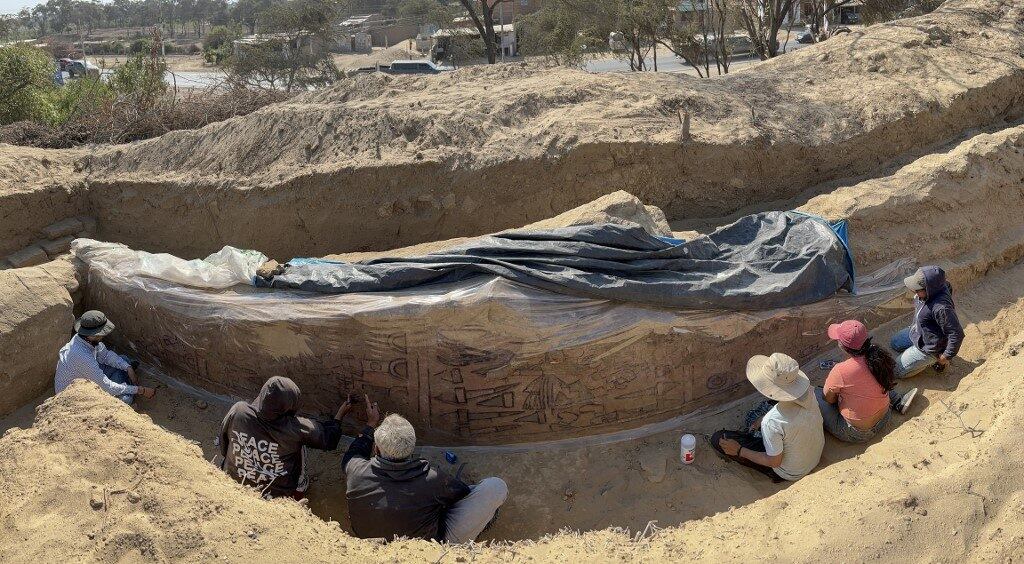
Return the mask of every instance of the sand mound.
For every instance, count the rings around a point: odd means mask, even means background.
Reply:
[[[799,209],[834,219],[847,219],[850,224],[856,265],[865,273],[902,257],[913,257],[920,263],[942,263],[954,283],[963,284],[983,276],[991,267],[1015,262],[1024,257],[1024,224],[1019,220],[1024,212],[1024,125],[988,134],[979,134],[945,151],[921,157],[890,175],[867,180],[811,199]]]
[[[894,158],[940,144],[970,128],[999,125],[1022,114],[1024,26],[1020,4],[983,0],[952,0],[932,14],[868,28],[770,61],[750,70],[714,80],[663,74],[600,74],[508,64],[465,69],[435,77],[360,76],[235,119],[133,145],[99,150],[84,161],[92,199],[119,202],[102,210],[106,238],[182,254],[205,254],[227,242],[261,248],[275,255],[377,250],[528,225],[622,188],[665,211],[669,219],[725,215],[752,203],[791,197],[821,182],[871,171]],[[170,236],[185,215],[211,218],[176,239]],[[136,215],[151,218],[144,229],[128,221]],[[255,208],[267,219],[253,223],[250,214]],[[683,132],[683,114],[689,115],[689,129]]]
[[[389,65],[393,60],[414,59],[418,60],[425,58],[422,54],[415,51],[411,51],[405,47],[408,43],[404,42],[401,44],[382,49],[374,49],[372,52],[363,54],[344,54],[334,55],[333,59],[337,67],[342,70],[349,70],[364,67],[370,67],[378,64],[383,65]]]
[[[926,389],[915,416],[867,447],[829,442],[823,468],[785,489],[752,481],[750,471],[723,463],[704,449],[698,466],[686,468],[670,463],[664,486],[646,484],[677,503],[697,502],[721,483],[772,496],[698,521],[647,533],[639,543],[617,530],[567,534],[488,548],[448,549],[421,542],[402,542],[384,546],[353,539],[289,501],[265,502],[216,471],[193,444],[166,432],[88,384],[80,383],[41,406],[33,429],[9,431],[0,441],[1,505],[8,524],[0,533],[0,559],[17,560],[81,559],[106,562],[129,560],[283,560],[326,561],[345,557],[373,561],[450,561],[570,560],[607,561],[624,559],[721,561],[774,559],[809,562],[831,557],[843,560],[1003,560],[1024,551],[1024,474],[1015,455],[1023,400],[1013,391],[1024,383],[1024,334],[1017,332],[1024,314],[1024,303],[1012,290],[1024,277],[1024,266],[991,275],[972,291],[961,294],[960,309],[970,324],[962,362],[941,378],[927,377],[914,381]],[[560,454],[564,470],[578,473],[589,458],[611,455],[607,446],[585,451]],[[594,496],[595,504],[607,504],[585,472],[576,479],[576,496]],[[675,433],[650,440],[662,456],[675,457]],[[628,508],[658,502],[615,494],[612,499]],[[544,479],[545,470],[536,478],[528,472],[514,476],[518,480]],[[532,492],[513,488],[513,501]],[[611,505],[589,511],[614,511]]]
[[[635,196],[624,191],[618,191],[553,217],[526,225],[520,228],[525,230],[536,229],[540,230],[579,225],[606,223],[639,225],[652,234],[671,237],[673,233],[661,209],[646,205]],[[472,237],[463,237],[448,240],[431,242],[378,252],[362,252],[333,254],[323,257],[334,260],[357,261],[381,257],[410,257],[438,251],[469,242]]]
[[[90,214],[98,220],[98,237],[146,250],[202,257],[226,244],[259,249],[279,258],[381,250],[513,228],[548,218],[621,189],[665,211],[668,220],[718,217],[763,202],[785,201],[809,190],[828,190],[827,181],[875,172],[884,164],[913,157],[979,127],[1001,128],[1024,111],[1024,22],[1021,5],[990,0],[952,0],[931,15],[869,27],[714,81],[660,73],[600,74],[508,64],[464,69],[433,78],[363,75],[238,118],[136,144],[96,148],[88,152],[37,152],[26,162],[5,168],[2,163],[26,158],[24,150],[0,147],[0,214],[0,254],[13,251],[32,241],[25,237],[62,218]],[[34,188],[23,192],[24,167]],[[43,159],[62,164],[46,171]]]

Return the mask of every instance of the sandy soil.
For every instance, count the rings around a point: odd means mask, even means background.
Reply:
[[[77,182],[89,190],[73,193],[60,208],[75,216],[80,206],[95,209],[101,238],[190,257],[204,256],[226,244],[260,249],[277,258],[381,250],[496,231],[537,222],[622,188],[663,209],[673,222],[728,215],[748,206],[831,191],[830,182],[876,172],[914,153],[935,151],[970,129],[1004,127],[1024,113],[1024,57],[1024,26],[1019,5],[991,0],[954,0],[931,15],[868,28],[758,65],[756,69],[713,81],[657,74],[600,74],[508,64],[464,69],[437,77],[361,76],[243,117],[141,143],[89,149],[71,171],[42,177],[56,189]],[[44,214],[18,214],[3,226],[18,234],[40,230],[56,207]]]
[[[166,55],[165,60],[170,71],[179,72],[216,72],[218,67],[206,63],[202,55]],[[90,58],[90,62],[102,68],[112,69],[121,65],[127,60],[127,56],[109,55],[96,55]]]
[[[407,43],[404,43],[387,48],[375,48],[369,53],[335,54],[332,59],[337,67],[342,70],[348,70],[377,65],[375,64],[388,65],[394,60],[407,59],[424,59],[425,55],[414,50],[410,50]]]
[[[961,355],[945,374],[927,373],[908,382],[924,392],[909,415],[867,446],[829,441],[819,469],[796,484],[771,485],[744,468],[722,462],[702,442],[694,466],[678,463],[678,435],[738,426],[752,398],[641,438],[598,444],[456,449],[471,479],[496,474],[508,480],[513,494],[488,538],[511,541],[452,548],[421,542],[374,543],[348,537],[338,453],[321,454],[311,461],[314,482],[309,509],[289,501],[266,502],[214,469],[212,439],[225,406],[163,385],[158,399],[132,410],[83,383],[39,405],[27,405],[0,422],[0,561],[610,561],[865,561],[1014,562],[1024,553],[1024,475],[1018,454],[1024,380],[1022,183],[1024,179],[1024,128],[1005,123],[1019,117],[1024,87],[1024,10],[1018,1],[954,0],[932,15],[865,29],[725,79],[702,82],[667,76],[594,77],[571,70],[542,71],[514,65],[469,69],[434,79],[365,77],[242,118],[129,146],[58,152],[0,148],[0,240],[28,237],[62,214],[96,213],[109,238],[152,248],[199,253],[229,241],[277,254],[381,249],[527,224],[622,188],[666,208],[674,229],[707,228],[742,210],[792,206],[852,222],[858,264],[867,268],[904,255],[949,267],[968,335]],[[30,306],[55,309],[51,322],[10,291],[12,309],[39,330],[65,325],[72,305],[56,287],[51,298]],[[13,316],[3,317],[4,361],[41,350]],[[31,286],[21,275],[7,275],[0,287]],[[806,365],[815,381],[823,377],[814,359]],[[443,465],[437,448],[422,453]],[[683,111],[691,116],[689,131],[681,127]]]
[[[128,146],[98,150],[83,162],[85,176],[96,197],[120,202],[99,218],[108,238],[193,256],[210,252],[227,242],[259,247],[275,256],[378,250],[511,228],[547,218],[622,188],[664,211],[670,220],[726,215],[755,202],[791,198],[825,182],[872,172],[909,152],[935,149],[969,129],[1004,125],[1024,112],[1018,92],[1024,87],[1024,57],[1024,32],[1020,5],[992,0],[953,0],[930,15],[867,28],[766,62],[749,71],[710,81],[659,73],[590,73],[567,69],[545,69],[519,63],[468,68],[434,77],[361,75],[246,116]],[[213,220],[171,237],[183,214],[208,213]],[[275,221],[252,223],[249,214],[254,205]],[[135,213],[152,218],[143,229],[124,220]],[[133,197],[122,197],[130,185]]]
[[[471,478],[498,473],[510,482],[513,496],[490,535],[503,538],[533,538],[562,527],[585,534],[568,533],[491,548],[444,549],[417,541],[386,546],[354,541],[290,501],[263,502],[217,472],[208,462],[222,406],[203,403],[163,387],[158,401],[140,406],[142,417],[84,384],[43,405],[33,430],[6,432],[2,441],[0,503],[9,526],[0,532],[0,556],[50,560],[88,555],[96,561],[180,559],[194,561],[221,555],[232,561],[285,559],[300,553],[306,561],[327,561],[341,555],[379,560],[453,561],[468,554],[481,561],[641,558],[645,560],[677,559],[818,561],[825,556],[842,560],[1000,560],[1024,549],[1022,518],[1024,475],[1015,457],[1021,399],[1012,389],[1024,383],[1024,335],[1018,332],[1024,306],[1014,289],[1024,277],[1024,266],[991,275],[959,299],[969,336],[962,357],[943,375],[926,374],[912,381],[925,393],[908,418],[897,417],[897,427],[868,445],[841,444],[829,439],[821,467],[796,484],[776,486],[760,480],[749,470],[722,462],[701,443],[696,464],[685,468],[677,461],[680,432],[708,433],[719,427],[737,427],[748,402],[723,413],[641,440],[589,447],[518,453],[455,449],[468,464]],[[324,517],[344,518],[337,453],[315,459],[312,509]],[[23,424],[31,415],[26,408],[3,424]],[[641,539],[613,529],[587,532],[611,526],[644,532]]]

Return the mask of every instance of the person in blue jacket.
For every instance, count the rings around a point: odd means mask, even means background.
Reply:
[[[964,332],[956,312],[951,285],[947,282],[945,272],[939,266],[923,266],[903,281],[914,294],[914,317],[911,326],[895,334],[890,341],[891,348],[898,354],[896,371],[899,378],[912,377],[932,364],[939,371],[943,370],[958,353],[964,338]]]

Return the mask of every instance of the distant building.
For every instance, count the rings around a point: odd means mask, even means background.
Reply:
[[[423,24],[420,28],[418,33],[415,38],[415,49],[421,53],[425,53],[430,51],[432,46],[432,40],[433,34],[439,30],[438,26],[431,24]]]
[[[307,50],[310,54],[326,47],[322,39],[309,32],[300,32],[296,34],[280,33],[270,33],[249,35],[233,41],[233,55],[244,57],[247,49],[257,46],[271,44],[284,52]]]
[[[708,9],[707,0],[681,0],[672,10],[673,23],[678,26],[685,26],[699,19],[700,14]]]
[[[827,16],[828,24],[832,26],[839,25],[855,25],[861,23],[861,10],[864,3],[860,0],[854,0],[831,11]],[[814,10],[813,6],[815,2],[821,2],[824,0],[817,0],[805,1],[807,0],[795,3],[791,14],[793,21],[808,23]]]
[[[432,35],[431,56],[433,60],[445,60],[450,56],[452,40],[457,37],[474,38],[480,38],[480,33],[476,27],[458,27],[450,29],[442,29],[437,31]],[[515,30],[513,24],[493,25],[494,34],[499,37],[499,56],[516,56],[518,52],[518,44]]]

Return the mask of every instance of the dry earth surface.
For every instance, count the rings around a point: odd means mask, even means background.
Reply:
[[[513,494],[484,545],[453,547],[408,540],[385,545],[348,536],[338,452],[313,458],[314,483],[309,509],[291,501],[266,502],[224,476],[209,462],[223,406],[166,386],[136,413],[84,382],[47,400],[54,356],[81,301],[75,264],[64,260],[0,271],[0,414],[12,411],[0,425],[0,561],[442,561],[895,561],[1018,561],[1024,553],[1024,477],[1018,453],[1024,372],[1024,298],[1024,226],[1024,7],[1019,2],[952,0],[930,15],[871,27],[722,79],[701,81],[681,76],[605,75],[513,65],[466,69],[439,78],[362,76],[226,122],[124,146],[58,152],[0,146],[0,255],[54,243],[39,232],[66,223],[139,248],[198,256],[227,243],[263,250],[279,258],[390,250],[393,255],[421,252],[503,228],[636,217],[662,232],[705,231],[749,210],[795,208],[850,222],[858,267],[867,272],[900,257],[940,264],[949,271],[968,336],[961,356],[945,374],[928,373],[912,380],[924,393],[907,418],[866,446],[829,441],[819,469],[795,484],[769,485],[747,469],[722,462],[702,443],[694,466],[678,463],[678,435],[738,426],[750,399],[640,439],[594,444],[457,449],[472,478],[496,474],[508,480]],[[609,194],[575,215],[552,217]],[[438,449],[424,448],[423,454],[441,464]],[[814,380],[825,376],[808,358]]]

